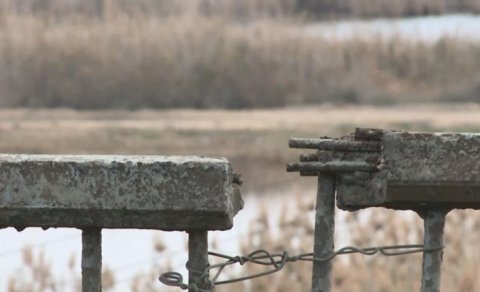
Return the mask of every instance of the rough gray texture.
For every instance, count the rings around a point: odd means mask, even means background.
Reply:
[[[209,274],[207,270],[209,266],[208,255],[208,231],[194,231],[189,233],[188,247],[189,255],[188,263],[189,279],[189,287],[188,292],[208,291],[213,291],[211,284],[209,280]]]
[[[422,271],[421,292],[436,292],[440,291],[441,275],[441,267],[443,254],[443,250],[440,250],[432,252],[423,252]],[[424,218],[424,247],[427,249],[435,249],[443,246],[443,239],[446,211],[444,210],[426,211]]]
[[[311,149],[315,149],[329,151],[329,150],[336,151],[344,151],[367,152],[378,152],[381,146],[380,143],[372,141],[359,141],[340,139],[319,139],[297,138],[290,138],[289,141],[289,147],[294,148]]]
[[[384,131],[381,140],[382,145],[379,168],[379,172],[356,172],[338,175],[338,206],[345,209],[355,209],[373,206],[384,206],[399,209],[420,209],[435,206],[442,206],[450,208],[480,208],[480,134],[420,133],[412,133],[393,131]]]
[[[314,247],[314,258],[324,258],[330,256],[334,251],[335,199],[335,175],[330,173],[321,173],[318,178],[318,185],[316,205],[315,222]],[[331,288],[331,279],[332,263],[329,259],[328,261],[318,261],[313,263],[312,284],[312,292],[329,292]]]
[[[82,258],[81,262],[82,272],[82,292],[102,292],[102,273],[101,275],[102,267],[102,240],[101,229],[97,228],[91,229],[86,229],[82,231]]]
[[[376,170],[377,166],[372,164],[359,162],[339,161],[334,161],[330,162],[304,162],[288,164],[287,167],[287,171],[291,172],[298,171],[301,173],[320,173],[324,172],[331,173],[339,173],[346,172],[363,171],[367,172]]]
[[[10,155],[2,154],[0,158],[0,227],[12,226],[21,229],[29,226],[60,227],[143,228],[169,230],[224,230],[232,227],[233,217],[242,206],[238,185],[234,184],[232,170],[229,162],[223,158],[212,158],[188,156],[84,156],[26,155]]]

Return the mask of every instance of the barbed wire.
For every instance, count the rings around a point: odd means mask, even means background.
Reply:
[[[313,253],[304,253],[293,256],[290,256],[287,251],[279,253],[271,253],[262,249],[256,250],[246,256],[237,256],[233,257],[215,252],[208,252],[208,255],[224,259],[225,261],[221,263],[208,266],[204,271],[196,270],[190,267],[188,261],[186,265],[187,270],[199,276],[198,278],[208,282],[208,288],[200,288],[195,283],[187,284],[184,283],[182,274],[178,272],[165,272],[160,275],[159,281],[165,285],[177,287],[183,290],[191,289],[196,292],[213,292],[216,285],[228,284],[253,279],[275,273],[283,269],[287,262],[305,261],[314,262],[322,262],[329,261],[339,255],[356,253],[371,256],[379,253],[385,256],[398,256],[416,253],[436,252],[443,250],[444,247],[426,248],[422,245],[418,244],[410,244],[406,245],[399,245],[359,248],[351,246],[344,247],[326,256],[315,258]],[[272,269],[258,273],[227,280],[217,281],[222,272],[226,267],[237,263],[241,265],[248,263],[272,267]],[[212,278],[209,277],[210,271],[217,269],[217,270]]]

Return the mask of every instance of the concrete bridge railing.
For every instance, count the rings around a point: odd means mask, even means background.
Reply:
[[[127,228],[150,229],[173,231],[185,231],[189,233],[189,263],[193,270],[204,270],[208,265],[207,234],[209,230],[225,230],[232,227],[234,215],[243,207],[238,181],[232,171],[231,165],[226,159],[189,156],[74,156],[50,155],[12,155],[0,154],[0,228],[11,227],[22,230],[27,227],[41,227],[45,229],[55,227],[68,227],[82,229],[82,281],[83,291],[94,292],[101,291],[101,228]],[[204,281],[198,275],[190,274],[189,283]]]

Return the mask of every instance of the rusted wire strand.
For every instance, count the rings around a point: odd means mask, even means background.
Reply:
[[[264,249],[257,250],[245,256],[236,256],[234,257],[210,251],[208,255],[225,259],[222,263],[211,265],[204,271],[193,271],[202,277],[207,277],[211,271],[217,269],[214,275],[209,281],[211,288],[205,289],[183,283],[183,276],[177,272],[168,272],[160,274],[159,281],[167,286],[174,286],[184,290],[190,289],[197,292],[210,292],[214,291],[214,286],[248,280],[268,275],[279,271],[283,269],[287,262],[305,261],[318,262],[330,261],[335,257],[339,255],[357,253],[370,256],[380,253],[385,256],[397,256],[422,252],[424,253],[435,252],[443,249],[445,247],[427,248],[419,244],[411,244],[409,245],[399,245],[359,248],[351,246],[344,247],[324,257],[314,258],[313,253],[305,253],[293,256],[290,256],[287,251],[279,253],[270,253]],[[272,267],[272,269],[259,273],[227,280],[218,281],[219,276],[226,267],[237,263],[241,265],[248,263]],[[186,269],[193,272],[187,261]]]

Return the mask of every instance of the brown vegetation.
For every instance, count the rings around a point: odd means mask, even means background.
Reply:
[[[356,17],[395,17],[452,13],[480,13],[480,2],[476,0],[424,0],[420,1],[406,0],[360,0],[339,0],[335,1],[327,0],[245,0],[241,1],[231,0],[216,1],[212,0],[137,0],[133,1],[123,0],[72,0],[68,1],[60,0],[0,0],[0,11],[13,10],[22,14],[35,14],[43,16],[61,18],[67,15],[78,14],[91,17],[103,17],[113,10],[129,14],[144,14],[161,16],[181,13],[186,10],[195,11],[204,16],[220,16],[242,20],[263,17],[282,17],[301,14],[319,18]]]
[[[405,0],[396,0],[392,1],[386,0],[366,0],[362,1],[354,0],[340,0],[336,1],[322,0],[297,0],[297,9],[301,11],[305,11],[319,17],[397,17],[438,14],[461,12],[476,13],[480,12],[480,2],[476,0],[457,1],[441,0],[427,0],[423,1]]]
[[[281,18],[256,18],[252,21],[242,22],[222,15],[204,16],[198,11],[199,7],[161,16],[141,12],[129,13],[109,8],[103,19],[97,20],[80,15],[60,18],[26,14],[10,13],[0,14],[0,107],[68,107],[80,109],[122,109],[183,107],[198,108],[242,108],[265,107],[332,102],[337,103],[385,104],[417,101],[480,101],[480,44],[448,38],[432,43],[399,38],[389,39],[354,39],[342,40],[328,39],[304,33],[304,21],[297,16]]]

